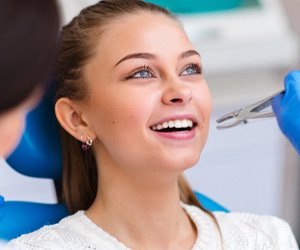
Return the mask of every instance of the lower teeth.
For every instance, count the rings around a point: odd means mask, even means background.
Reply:
[[[189,131],[193,128],[188,127],[190,128],[169,128],[158,130],[155,131],[162,132],[178,132]]]

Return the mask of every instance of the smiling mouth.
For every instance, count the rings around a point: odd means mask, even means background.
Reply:
[[[181,120],[172,120],[161,123],[159,123],[150,127],[151,130],[157,132],[169,132],[169,133],[173,132],[177,132],[190,131],[195,127],[197,126],[197,123],[192,121],[191,119],[183,119]]]

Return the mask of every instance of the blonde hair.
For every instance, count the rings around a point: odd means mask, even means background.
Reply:
[[[85,98],[88,94],[88,89],[83,79],[82,68],[93,55],[93,50],[95,47],[95,40],[100,40],[106,25],[124,15],[136,13],[141,11],[162,14],[167,16],[177,21],[176,17],[166,10],[156,5],[138,0],[103,0],[92,6],[85,9],[66,26],[62,30],[57,72],[58,78],[58,85],[56,98],[67,97],[71,99],[78,100]],[[63,154],[63,193],[62,197],[68,208],[71,213],[89,208],[96,196],[97,190],[97,166],[95,158],[92,151],[82,151],[80,142],[67,133],[66,131],[62,130]],[[206,211],[200,203],[184,177],[180,175],[178,182],[180,193],[180,199],[185,203],[194,205]]]

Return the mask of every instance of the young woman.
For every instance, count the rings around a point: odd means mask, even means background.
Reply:
[[[59,28],[59,15],[55,0],[39,1],[35,0],[21,1],[15,0],[0,1],[0,26],[1,30],[0,49],[0,91],[1,95],[0,102],[0,156],[5,157],[11,152],[17,143],[22,132],[24,125],[25,117],[28,111],[37,103],[48,80],[50,75],[50,71],[54,58],[58,32]]]
[[[58,120],[63,128],[64,168],[63,198],[72,214],[55,225],[48,226],[12,241],[9,245],[22,249],[173,249],[298,249],[295,239],[288,225],[280,219],[241,213],[209,213],[197,201],[190,187],[182,175],[183,171],[196,164],[207,139],[211,109],[211,97],[203,75],[201,58],[187,37],[180,23],[169,12],[157,6],[137,0],[105,0],[83,10],[72,22],[63,29],[58,64],[58,85],[55,109]]]

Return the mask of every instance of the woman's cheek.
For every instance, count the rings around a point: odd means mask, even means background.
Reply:
[[[212,99],[211,94],[208,87],[206,82],[204,81],[202,85],[200,90],[198,90],[198,95],[199,93],[198,99],[200,102],[200,104],[199,104],[202,110],[204,120],[207,122],[209,122],[212,110]]]

